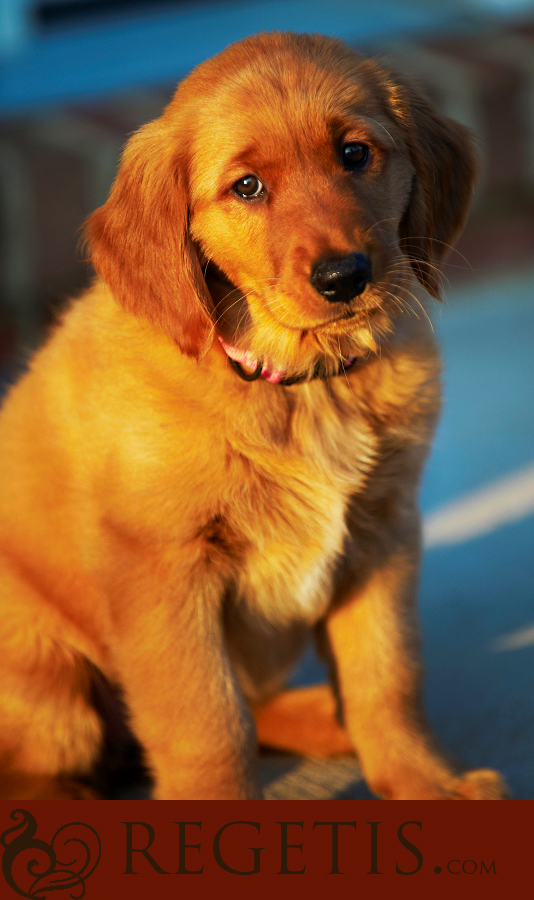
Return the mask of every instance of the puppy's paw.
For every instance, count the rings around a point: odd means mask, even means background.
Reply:
[[[479,769],[466,772],[461,777],[457,779],[455,786],[455,792],[458,796],[454,799],[477,800],[501,800],[512,799],[511,793],[508,787],[497,771],[489,769]]]
[[[488,769],[479,769],[464,772],[460,774],[444,769],[431,771],[426,773],[419,771],[404,771],[384,780],[378,785],[369,783],[371,790],[384,800],[499,800],[512,799],[510,791],[498,772]]]

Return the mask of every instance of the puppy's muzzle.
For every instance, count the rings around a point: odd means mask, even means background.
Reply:
[[[333,303],[348,303],[363,292],[367,284],[371,281],[372,273],[371,263],[363,253],[353,253],[343,258],[334,258],[323,260],[315,265],[310,276],[310,282],[317,292],[327,301]]]

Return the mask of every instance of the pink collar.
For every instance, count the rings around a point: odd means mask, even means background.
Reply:
[[[219,340],[233,367],[239,377],[246,381],[253,381],[260,377],[273,384],[291,385],[304,380],[304,378],[286,378],[283,370],[272,367],[268,362],[260,362],[248,352],[240,350],[228,344],[218,335]],[[358,357],[350,356],[341,362],[340,368],[336,374],[342,374],[353,366]],[[253,370],[249,375],[242,369],[242,364]],[[313,375],[314,378],[319,377],[318,373]]]

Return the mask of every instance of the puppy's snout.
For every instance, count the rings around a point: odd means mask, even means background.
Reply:
[[[343,258],[334,258],[323,260],[315,265],[310,276],[310,281],[315,290],[329,302],[340,302],[347,303],[362,293],[372,276],[371,262],[363,253],[353,253]]]

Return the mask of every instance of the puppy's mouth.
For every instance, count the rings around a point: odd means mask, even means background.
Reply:
[[[222,304],[230,294],[238,290],[215,263],[210,260],[204,264],[203,269],[204,278],[216,309],[221,304]]]
[[[274,362],[274,358],[279,356],[279,346],[270,348],[259,356],[240,345],[239,338],[253,324],[246,293],[234,284],[217,265],[211,261],[204,266],[204,276],[212,301],[218,340],[232,367],[243,380],[252,381],[261,378],[273,384],[291,385],[304,381],[344,374],[356,364],[359,358],[348,343],[342,352],[341,344],[348,331],[346,321],[357,319],[357,312],[347,304],[328,320],[309,325],[302,323],[288,325],[278,319],[269,302],[261,298],[264,311],[278,326],[282,326],[287,336],[293,335],[285,349],[294,348],[292,342],[296,340],[300,349],[306,337],[315,335],[314,342],[308,346],[309,361],[303,366],[298,366],[299,371],[290,372],[284,364]],[[335,346],[329,347],[333,339]]]

